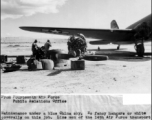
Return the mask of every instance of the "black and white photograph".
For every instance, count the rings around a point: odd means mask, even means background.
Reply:
[[[1,93],[4,94],[80,94],[130,94],[151,94],[151,42],[152,38],[151,17],[151,0],[1,0],[1,52],[0,56],[1,68]]]

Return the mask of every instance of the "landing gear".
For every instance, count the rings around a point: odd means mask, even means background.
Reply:
[[[143,57],[144,55],[145,49],[143,44],[138,44],[136,47],[135,45],[137,54],[139,57]]]
[[[120,45],[118,45],[117,48],[118,51],[120,49]]]
[[[142,43],[144,43],[142,39],[142,42],[137,44],[136,42],[135,47],[135,49],[137,53],[137,54],[139,57],[143,57],[145,52],[144,44]]]

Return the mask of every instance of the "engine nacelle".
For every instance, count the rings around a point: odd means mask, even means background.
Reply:
[[[142,39],[146,40],[151,36],[150,33],[151,35],[150,31],[150,27],[146,24],[148,23],[144,22],[140,24],[135,27],[134,29],[136,33],[135,34],[135,39],[137,40],[138,39]]]

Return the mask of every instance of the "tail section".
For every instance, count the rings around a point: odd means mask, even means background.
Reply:
[[[114,20],[112,20],[111,25],[111,29],[119,29],[119,27],[116,21]]]

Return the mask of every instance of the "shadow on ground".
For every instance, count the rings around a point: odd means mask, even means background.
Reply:
[[[59,74],[63,71],[61,70],[55,70],[53,71],[49,74],[46,76],[54,76]]]

